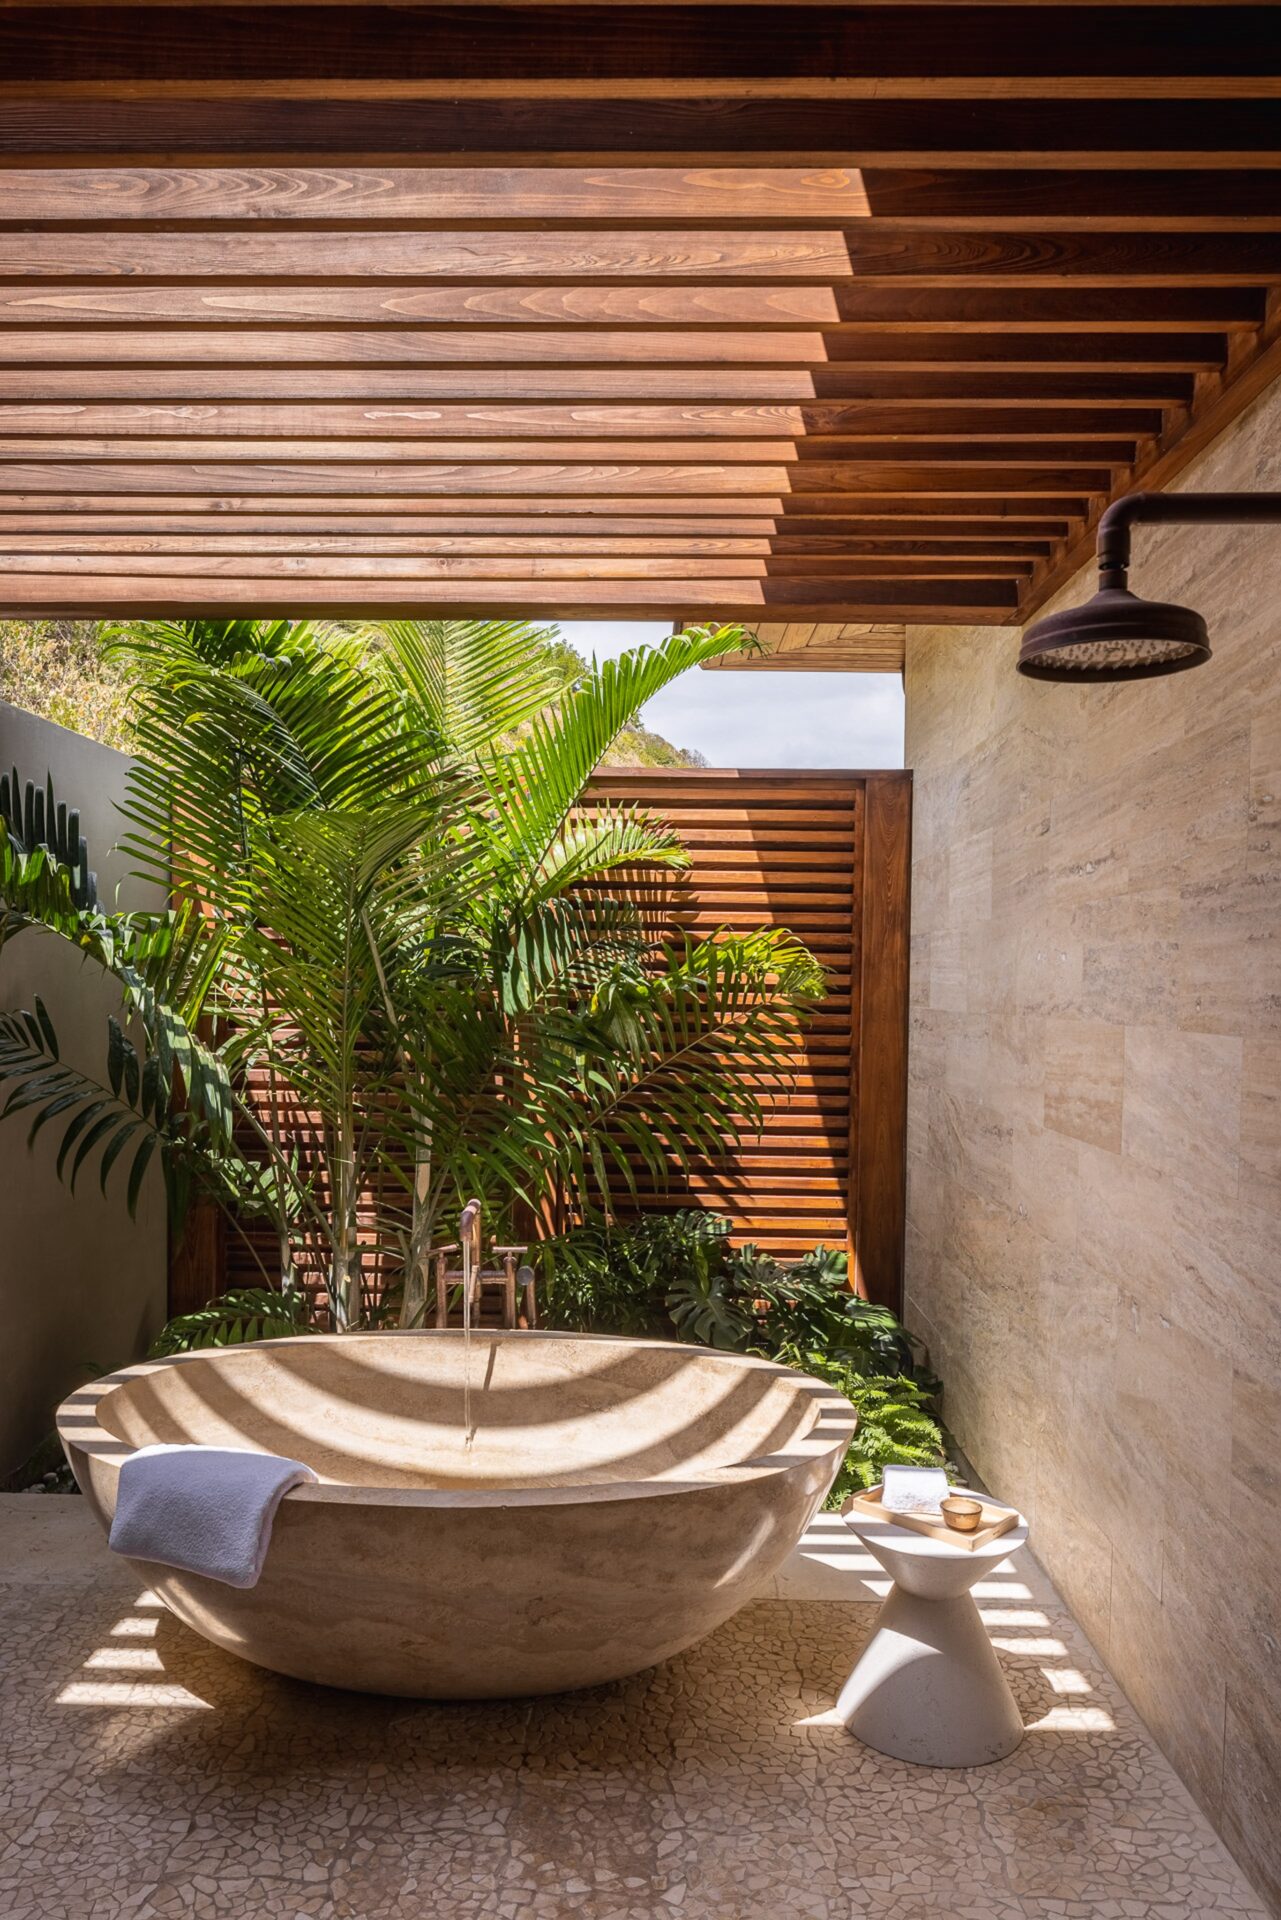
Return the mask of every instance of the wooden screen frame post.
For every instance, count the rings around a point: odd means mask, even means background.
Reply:
[[[213,1200],[198,1195],[191,1202],[180,1234],[176,1234],[171,1222],[168,1228],[167,1318],[198,1311],[225,1290],[226,1227],[220,1208]]]
[[[906,1154],[912,775],[906,771],[869,774],[865,779],[858,924],[852,929],[852,971],[858,979],[858,1012],[852,1068],[850,1154],[850,1269],[852,1285],[863,1297],[902,1313],[906,1208]]]

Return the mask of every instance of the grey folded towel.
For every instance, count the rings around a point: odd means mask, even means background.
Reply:
[[[256,1451],[205,1446],[159,1444],[143,1447],[128,1457],[121,1468],[116,1508],[108,1542],[114,1552],[212,1578],[233,1587],[251,1589],[260,1579],[279,1502],[293,1487],[318,1480],[314,1471],[298,1460]]]

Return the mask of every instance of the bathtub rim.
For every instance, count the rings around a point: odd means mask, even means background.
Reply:
[[[634,1350],[683,1351],[723,1366],[763,1371],[795,1381],[798,1390],[811,1390],[822,1403],[813,1429],[781,1453],[750,1458],[675,1479],[620,1480],[543,1487],[399,1488],[349,1482],[300,1485],[284,1496],[292,1504],[456,1510],[616,1503],[686,1494],[814,1470],[815,1463],[829,1462],[833,1479],[859,1424],[853,1405],[829,1383],[773,1360],[674,1341],[548,1329],[514,1330],[488,1328],[476,1331],[482,1340],[599,1343]],[[56,1432],[83,1492],[94,1468],[108,1476],[112,1510],[120,1467],[138,1448],[112,1433],[97,1421],[97,1405],[118,1390],[162,1370],[204,1361],[219,1353],[247,1350],[212,1348],[133,1363],[76,1389],[61,1402],[55,1416]],[[355,1339],[462,1340],[460,1329],[368,1329],[357,1333],[296,1336],[251,1344],[272,1349],[346,1343]]]

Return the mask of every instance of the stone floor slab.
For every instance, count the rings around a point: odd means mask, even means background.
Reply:
[[[1020,1750],[998,1766],[946,1774],[884,1759],[857,1744],[833,1718],[834,1695],[871,1627],[880,1572],[831,1516],[822,1517],[768,1594],[695,1649],[658,1669],[588,1693],[527,1702],[415,1703],[333,1693],[266,1675],[202,1643],[142,1593],[74,1498],[0,1496],[0,1912],[9,1920],[587,1920],[1265,1920],[1258,1903],[1027,1553],[1000,1564],[977,1598],[1030,1730]]]

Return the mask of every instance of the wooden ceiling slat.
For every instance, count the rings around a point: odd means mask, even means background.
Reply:
[[[156,94],[135,83],[126,101],[73,81],[0,85],[0,154],[46,159],[103,156],[134,161],[182,153],[301,161],[319,157],[353,163],[435,155],[478,160],[568,155],[584,165],[625,156],[641,162],[675,154],[703,164],[730,164],[746,156],[767,155],[775,161],[870,166],[1086,167],[1249,167],[1278,164],[1281,142],[1275,98],[854,98],[834,91],[798,97],[708,91],[685,97],[601,98],[542,90],[536,98],[395,93],[394,80],[368,99],[256,92],[189,81]]]
[[[686,222],[757,226],[770,219],[824,225],[868,216],[871,210],[858,168],[726,168],[683,171],[679,167],[587,169],[569,167],[449,168],[155,167],[56,169],[12,165],[4,171],[4,220],[76,223],[302,221],[429,223],[436,227],[477,221],[512,226],[523,223],[676,225]],[[1224,182],[1254,176],[1213,175]]]
[[[851,441],[826,438],[814,441],[641,441],[611,440],[575,442],[569,451],[574,462],[608,462],[639,466],[694,464],[741,465],[781,464],[806,470],[793,478],[793,485],[803,485],[809,472],[879,463],[1013,469],[1084,465],[1126,466],[1135,457],[1135,440],[1074,441],[1048,434],[1026,443],[943,441]],[[76,435],[55,437],[59,460],[288,462],[303,461],[415,462],[560,464],[568,450],[559,440],[517,441],[377,440],[250,438],[228,435],[187,438]],[[48,457],[51,436],[7,435],[0,416],[0,463]]]
[[[538,535],[342,534],[309,532],[236,534],[211,530],[207,523],[186,531],[157,530],[147,523],[130,532],[92,530],[86,523],[92,516],[78,515],[74,534],[52,516],[28,516],[42,524],[23,526],[22,517],[0,514],[0,552],[7,554],[153,554],[174,557],[187,554],[291,555],[304,554],[429,557],[435,555],[479,556],[488,558],[565,556],[589,565],[612,558],[773,558],[783,570],[805,556],[835,560],[864,572],[879,564],[895,572],[914,562],[928,566],[1018,562],[1030,569],[1037,557],[1049,557],[1051,542],[983,542],[958,549],[951,541],[857,541],[848,537],[826,541],[786,541],[776,537],[699,538],[691,532],[677,537],[612,536],[595,538]]]
[[[891,370],[916,367],[971,368],[1108,367],[1122,372],[1163,366],[1190,372],[1222,364],[1227,354],[1222,334],[1169,334],[904,334],[889,326],[879,334],[830,334],[808,331],[535,330],[414,329],[373,331],[306,329],[54,329],[23,326],[0,330],[0,364],[11,366],[74,364],[316,364],[339,367],[370,362],[433,366],[513,368],[564,365],[577,368],[686,366],[812,368],[857,365]]]
[[[921,223],[934,228],[1036,224],[1055,231],[1081,222],[1110,230],[1140,223],[1157,230],[1187,231],[1246,223],[1269,232],[1281,225],[1281,181],[1269,170],[1097,170],[865,169],[852,167],[528,167],[205,167],[49,168],[12,165],[4,171],[4,220],[73,223],[303,221],[426,223],[441,227],[478,221],[509,227],[529,223],[566,225],[716,223],[754,228],[769,220],[822,225],[868,219]]]
[[[0,402],[0,434],[49,437],[176,438],[215,434],[220,440],[341,436],[347,444],[442,435],[434,444],[495,447],[532,443],[521,436],[538,435],[577,447],[619,443],[638,448],[674,444],[662,436],[677,433],[724,458],[726,446],[799,445],[803,450],[876,445],[880,436],[893,435],[895,444],[916,446],[944,436],[956,443],[998,438],[1001,448],[1064,439],[1079,442],[1137,438],[1162,431],[1163,411],[1122,406],[1070,409],[936,406],[924,411],[865,403],[807,407],[625,406],[483,405],[216,404]]]
[[[255,531],[228,532],[226,511],[175,511],[171,499],[158,506],[130,494],[110,512],[79,500],[62,511],[47,511],[49,496],[38,496],[45,509],[0,510],[0,531],[16,549],[32,539],[65,537],[68,551],[110,550],[94,543],[116,539],[131,545],[153,543],[157,552],[197,534],[210,551],[275,551],[304,551],[310,542],[331,539],[366,541],[392,553],[402,541],[415,551],[556,552],[711,552],[720,551],[875,555],[911,552],[934,556],[1051,557],[1056,539],[1068,531],[1062,523],[946,522],[944,534],[903,536],[890,532],[843,532],[823,535],[776,533],[774,519],[718,519],[684,523],[683,519],[574,518],[536,519],[473,513],[462,519],[445,515],[360,513],[351,502],[334,511],[315,501],[309,514],[277,502],[253,504]],[[241,513],[232,522],[245,529],[247,516]],[[4,508],[12,508],[15,496],[5,496]],[[875,529],[879,522],[851,523]]]
[[[823,582],[672,582],[644,580],[627,583],[626,603],[641,610],[642,617],[754,622],[764,606],[778,606],[801,617],[844,619],[865,606],[879,616],[930,624],[1010,624],[1014,617],[1016,590],[1005,582],[948,582],[945,595],[930,583],[888,582],[833,583],[828,598],[814,599]],[[184,572],[171,577],[44,575],[9,575],[4,588],[7,612],[69,618],[99,618],[105,606],[134,616],[298,611],[298,584],[286,589],[286,605],[273,600],[272,584],[244,574],[243,564],[236,577],[198,585]],[[528,582],[497,577],[462,588],[379,580],[314,585],[305,594],[305,606],[318,617],[355,618],[369,612],[404,616],[518,616],[533,611],[584,619],[611,618],[619,600],[593,582]]]
[[[1163,477],[1281,363],[1281,11],[1272,5],[1125,4],[1087,15],[1060,0],[642,4],[629,0],[290,5],[11,6],[0,0],[0,573],[11,603],[34,612],[261,609],[282,588],[295,612],[527,611],[741,618],[765,631],[765,651],[721,670],[894,670],[909,620],[1012,622],[1054,588],[1108,499],[1139,475]],[[848,931],[815,908],[814,939],[840,944]]]
[[[415,404],[442,401],[517,404],[545,401],[573,403],[690,401],[697,406],[739,401],[755,408],[801,406],[809,421],[812,409],[900,399],[913,410],[950,403],[1028,408],[1044,405],[1189,405],[1194,397],[1193,376],[1168,369],[1156,372],[1004,370],[891,373],[849,369],[808,372],[785,369],[611,369],[603,382],[599,371],[527,368],[518,371],[485,369],[190,368],[43,367],[6,370],[0,363],[0,399],[17,401],[138,399],[172,403],[282,399],[309,404],[345,399]]]
[[[440,286],[363,284],[343,287],[269,286],[224,277],[214,282],[120,285],[97,281],[0,287],[0,326],[185,325],[338,325],[352,327],[424,325],[722,327],[785,328],[801,325],[839,332],[892,327],[916,331],[1053,331],[1068,326],[1079,332],[1233,331],[1257,327],[1264,319],[1264,290],[1227,288],[1131,289],[1125,287],[1028,289],[1014,303],[1001,290],[862,286],[736,286],[696,285],[555,286]]]
[[[998,495],[1022,500],[1074,491],[1084,494],[1107,492],[1112,479],[1108,468],[1059,468],[1019,470],[1017,482],[979,468],[845,464],[796,467],[696,464],[669,467],[563,463],[547,465],[415,463],[394,466],[356,461],[236,465],[229,461],[115,464],[87,460],[82,465],[12,461],[0,466],[0,489],[7,491],[62,491],[79,481],[87,486],[183,492],[211,487],[296,492],[445,493],[461,497],[471,494],[511,496],[534,492],[543,500],[606,489],[630,498],[650,495],[703,496],[837,494]]]
[[[235,233],[234,254],[238,279],[380,280],[562,280],[588,285],[615,280],[729,281],[912,284],[943,289],[961,285],[1004,289],[1091,285],[1255,287],[1281,279],[1281,236],[1247,232],[1163,234],[1150,231],[932,231],[867,220],[857,226],[827,230],[734,230],[712,227],[663,233],[598,228],[579,233],[417,230],[312,231],[262,223]],[[0,231],[0,277],[12,279],[110,277],[207,278],[226,274],[230,250],[227,234],[201,230],[166,232],[49,228],[42,231]]]
[[[821,81],[878,97],[893,89],[926,98],[945,90],[1026,94],[1074,80],[1087,91],[1134,93],[1138,75],[1170,92],[1258,94],[1265,80],[1281,74],[1281,28],[1274,9],[1221,3],[1169,8],[1155,32],[1150,7],[1120,4],[1107,8],[1106,31],[1083,31],[1080,6],[790,5],[786,8],[614,5],[586,48],[582,11],[573,5],[528,5],[515,14],[501,5],[363,7],[359,5],[14,7],[0,11],[0,67],[14,83],[153,82],[226,81],[244,98],[258,81],[279,90],[281,80],[320,82],[327,97],[341,97],[364,82],[424,82],[450,95],[484,87],[532,97],[569,75],[584,76],[577,91],[668,96],[680,83],[723,91],[730,75],[769,95],[792,83]]]
[[[811,496],[797,500],[737,498],[727,503],[708,496],[641,499],[594,495],[550,499],[533,494],[517,499],[438,496],[265,494],[252,489],[174,492],[63,490],[53,486],[30,492],[0,488],[0,509],[9,512],[135,514],[204,513],[225,529],[237,515],[268,527],[299,516],[357,517],[367,524],[392,517],[415,525],[425,517],[462,531],[500,528],[599,531],[616,529],[670,532],[688,524],[707,530],[729,526],[806,535],[920,530],[981,536],[996,528],[1020,534],[1064,537],[1087,503],[1076,500],[1008,501],[997,495],[923,500],[917,497]]]
[[[89,552],[34,554],[0,545],[0,566],[11,575],[51,573],[86,575],[172,575],[176,565],[193,579],[218,576],[288,579],[436,581],[465,580],[488,581],[496,575],[512,581],[648,580],[702,581],[709,572],[707,560],[620,556],[580,558],[482,558],[384,554],[379,556],[294,554],[241,556],[204,553],[105,555]],[[837,582],[931,580],[937,582],[1021,580],[1031,575],[1031,563],[893,559],[773,560],[720,556],[715,560],[715,578],[737,592],[745,583],[780,579],[826,592]]]

